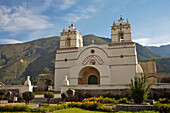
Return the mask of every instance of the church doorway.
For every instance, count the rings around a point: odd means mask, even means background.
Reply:
[[[88,78],[88,84],[98,84],[98,79],[96,75],[90,75]]]
[[[79,86],[81,84],[100,84],[100,75],[99,71],[95,68],[90,66],[86,66],[88,67],[85,67],[82,69],[81,70],[79,73],[78,78],[78,82]]]

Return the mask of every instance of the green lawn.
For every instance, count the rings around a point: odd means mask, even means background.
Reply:
[[[78,108],[68,108],[70,109],[62,110],[54,113],[109,113],[111,112],[106,112],[92,111],[86,110]]]
[[[112,113],[110,112],[106,112],[92,111],[86,110],[78,108],[68,108],[70,109],[62,110],[54,113]],[[129,112],[122,111],[118,112],[112,112],[115,113],[158,113],[160,112],[150,111],[136,112]]]

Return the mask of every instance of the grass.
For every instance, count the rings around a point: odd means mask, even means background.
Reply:
[[[68,108],[70,109],[62,110],[54,113],[160,113],[158,112],[152,111],[148,111],[134,112],[127,112],[123,111],[115,112],[105,112],[95,111],[91,111],[78,108]]]
[[[34,91],[33,93],[36,95],[42,95],[46,93],[47,92],[53,92],[55,94],[59,94],[61,92],[59,91]]]
[[[62,110],[55,112],[53,113],[160,113],[158,112],[152,111],[148,111],[134,112],[127,112],[123,111],[115,112],[105,112],[95,111],[91,111],[78,108],[68,108],[70,109]],[[32,112],[2,112],[5,113],[34,113]],[[37,113],[39,112],[34,112]]]
[[[78,108],[68,108],[70,109],[62,110],[54,113],[109,113],[111,112],[106,112],[92,111],[86,110]]]

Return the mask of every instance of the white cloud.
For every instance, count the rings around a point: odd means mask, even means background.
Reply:
[[[71,23],[72,22],[77,22],[82,19],[86,19],[91,18],[93,14],[97,11],[94,7],[90,6],[86,8],[85,8],[80,7],[82,8],[78,7],[80,8],[76,9],[74,13],[70,13],[64,16],[64,20],[65,20]]]
[[[159,35],[153,35],[155,36],[150,35],[149,37],[147,36],[149,38],[142,38],[134,39],[133,41],[138,43],[144,46],[154,46],[158,47],[162,45],[166,45],[170,44],[170,37],[169,39],[170,35],[170,34],[163,34],[165,35],[161,35],[157,36]]]
[[[59,5],[59,7],[61,10],[65,10],[71,7],[71,6],[76,4],[76,1],[74,0],[62,0],[63,3]]]
[[[0,6],[0,31],[8,31],[13,32],[25,30],[30,30],[45,29],[53,26],[52,25],[52,24],[47,21],[48,17],[46,16],[41,15],[34,12],[30,10],[28,10],[23,7],[22,6],[9,8],[4,6]]]
[[[149,43],[151,39],[147,38],[141,38],[139,39],[134,39],[133,41],[145,46]]]
[[[0,44],[13,44],[18,43],[22,43],[24,42],[13,39],[0,39]]]

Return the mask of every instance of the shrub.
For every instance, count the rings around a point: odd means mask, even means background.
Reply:
[[[7,90],[5,89],[0,89],[0,93],[1,99],[2,101],[4,97],[7,93]]]
[[[97,102],[104,103],[104,98],[103,97],[99,97],[99,100],[98,98]]]
[[[160,113],[170,113],[170,106],[167,104],[162,104],[158,102],[156,102],[155,105],[157,109]]]
[[[159,98],[158,102],[161,103],[166,103],[167,104],[168,103],[168,99],[166,98]]]
[[[62,93],[61,96],[64,101],[68,98],[68,97],[67,93]]]
[[[81,108],[82,106],[82,102],[70,102],[66,104],[69,105],[67,106],[72,108],[75,107]]]
[[[97,107],[101,105],[101,103],[97,102],[84,102],[83,104],[82,102],[82,106],[84,109],[91,110],[97,110]]]
[[[152,84],[146,85],[146,75],[142,75],[142,73],[140,77],[135,76],[134,80],[131,80],[131,83],[130,88],[131,86],[130,94],[135,103],[142,103],[147,99],[148,95],[148,93]]]
[[[29,104],[29,100],[30,102],[33,98],[34,100],[34,96],[35,97],[33,92],[27,91],[23,93],[22,92],[22,96],[25,101],[25,104],[28,105]]]
[[[111,108],[106,106],[107,105],[102,105],[97,107],[97,111],[98,111],[111,112],[113,110]]]
[[[114,104],[118,103],[117,99],[116,101],[115,98],[111,99],[113,98],[107,98],[109,97],[104,98],[101,96],[97,98],[96,97],[86,98],[81,101],[84,102],[90,102],[95,101],[101,103],[114,103]]]
[[[4,111],[3,112],[7,111],[11,112],[16,111],[28,111],[29,107],[24,105],[3,105],[5,106],[0,106],[0,111]]]
[[[47,103],[50,104],[50,99],[53,98],[54,98],[54,93],[52,92],[46,92],[44,95],[45,98],[47,98]]]
[[[112,99],[107,97],[105,99],[104,97],[103,103],[112,103]]]
[[[122,98],[117,101],[120,103],[126,103],[127,104],[131,102],[125,97],[126,98]]]

